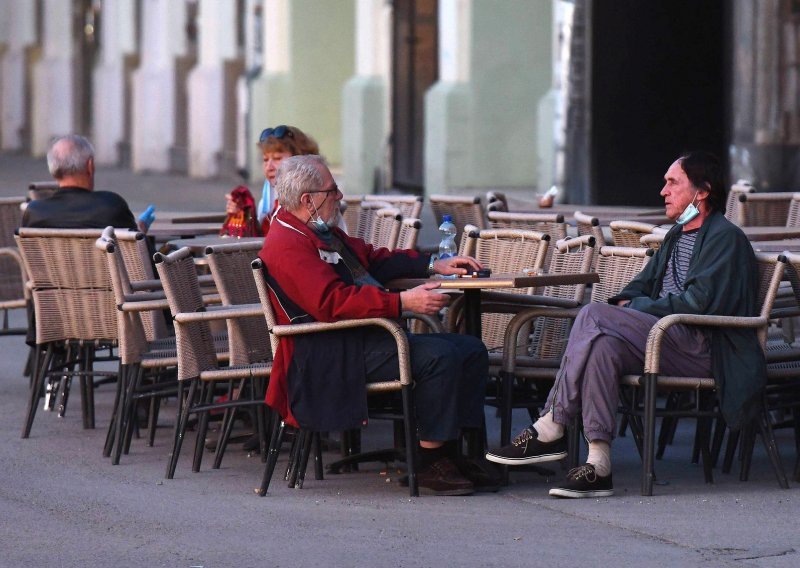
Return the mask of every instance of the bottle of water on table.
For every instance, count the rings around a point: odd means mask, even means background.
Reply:
[[[438,258],[443,259],[455,256],[457,255],[457,247],[455,242],[455,238],[457,230],[450,215],[443,215],[443,221],[439,228],[440,236],[441,238],[439,246]]]

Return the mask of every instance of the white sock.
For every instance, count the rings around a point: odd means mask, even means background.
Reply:
[[[533,425],[538,434],[538,440],[539,440],[545,443],[552,442],[561,438],[564,434],[564,426],[553,421],[553,412],[549,411],[548,413],[538,419]]]
[[[587,459],[587,463],[592,464],[595,468],[596,474],[601,477],[607,477],[611,472],[610,446],[609,442],[598,440],[589,443],[589,451]]]

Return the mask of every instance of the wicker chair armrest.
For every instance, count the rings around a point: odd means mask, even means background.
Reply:
[[[578,314],[580,307],[568,308],[542,307],[531,308],[521,311],[512,318],[507,327],[504,338],[503,360],[502,367],[503,371],[514,373],[516,366],[516,337],[524,326],[529,322],[539,317],[545,317],[567,319],[574,319]]]
[[[136,312],[155,311],[168,310],[169,306],[168,302],[165,298],[159,299],[154,298],[148,299],[136,299],[142,296],[137,295],[135,296],[127,296],[125,302],[117,306],[118,310],[125,312]]]
[[[383,318],[366,318],[360,319],[344,320],[330,323],[316,322],[312,323],[281,325],[276,325],[269,331],[278,337],[315,333],[340,329],[350,329],[359,327],[376,326],[381,327],[391,333],[397,343],[400,377],[400,385],[412,385],[411,369],[410,369],[408,340],[404,331],[397,322]]]
[[[569,308],[578,307],[576,300],[539,295],[518,294],[507,292],[502,292],[485,290],[481,292],[481,302],[498,302],[523,306],[547,306],[563,308]]]
[[[142,280],[134,281],[130,282],[131,289],[134,291],[139,291],[162,290],[163,286],[160,280],[156,279],[148,279],[146,280]]]
[[[401,319],[416,319],[423,322],[435,333],[444,333],[445,329],[443,324],[437,317],[424,314],[421,314],[408,311],[404,311],[401,315]]]
[[[0,247],[0,257],[9,257],[17,263],[19,267],[23,282],[23,293],[25,300],[30,299],[31,296],[29,282],[23,259],[17,248],[13,247]]]
[[[231,306],[212,306],[201,312],[186,312],[175,315],[173,319],[176,323],[181,324],[191,323],[203,321],[210,321],[248,317],[264,316],[263,306],[259,303]]]
[[[646,373],[658,374],[660,369],[660,350],[663,339],[668,329],[674,325],[680,324],[684,325],[710,327],[749,328],[755,329],[768,326],[768,318],[758,317],[722,316],[693,314],[671,314],[660,319],[650,330],[646,345],[644,371]]]
[[[151,292],[141,292],[133,294],[128,294],[124,295],[124,301],[127,302],[152,301],[153,300],[162,300],[166,299],[165,294],[161,291],[153,291]]]

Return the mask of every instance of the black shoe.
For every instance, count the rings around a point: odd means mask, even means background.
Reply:
[[[462,476],[456,466],[450,458],[444,457],[417,473],[417,481],[420,493],[424,495],[451,496],[469,495],[473,493],[475,489],[472,482]]]
[[[567,479],[565,483],[558,487],[550,489],[549,495],[558,497],[573,498],[609,497],[614,494],[611,474],[605,477],[598,476],[593,465],[588,463],[572,469],[568,472]]]
[[[243,442],[242,449],[247,452],[256,451],[260,450],[259,449],[259,436],[257,433],[252,435]]]
[[[502,485],[503,480],[502,476],[495,466],[484,459],[476,459],[463,457],[459,457],[455,459],[455,464],[462,476],[472,483],[476,492],[497,492]]]
[[[557,440],[545,443],[538,440],[538,434],[532,425],[525,429],[508,445],[498,449],[487,452],[486,459],[492,462],[508,465],[521,465],[560,460],[567,456],[567,438],[563,436]]]

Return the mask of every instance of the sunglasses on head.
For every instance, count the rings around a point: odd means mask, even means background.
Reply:
[[[263,143],[265,141],[270,137],[281,139],[285,137],[294,137],[293,133],[288,126],[284,125],[280,125],[274,128],[269,127],[263,130],[260,135],[259,139],[259,143]]]

